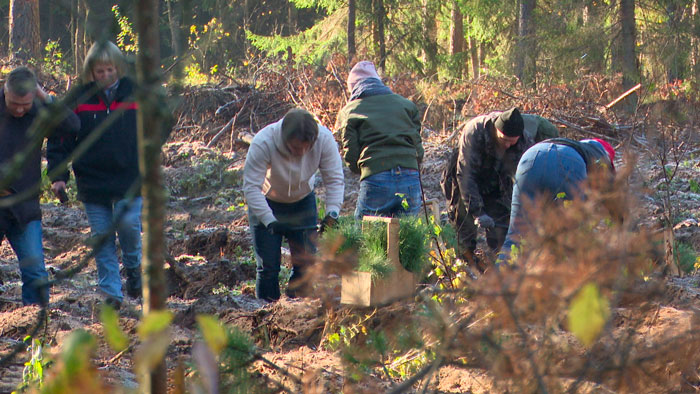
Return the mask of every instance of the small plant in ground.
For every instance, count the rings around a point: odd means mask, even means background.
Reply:
[[[692,246],[686,243],[680,241],[676,241],[674,247],[674,254],[677,260],[677,263],[681,270],[686,273],[690,273],[696,270],[696,266],[699,257],[697,252],[693,248]]]
[[[29,344],[27,349],[31,356],[29,360],[25,362],[22,377],[22,382],[17,389],[22,392],[33,386],[40,388],[44,385],[44,370],[52,363],[44,358],[44,348],[40,340],[30,336],[24,337],[24,342]]]

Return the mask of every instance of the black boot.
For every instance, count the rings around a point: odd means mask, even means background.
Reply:
[[[129,297],[134,298],[140,298],[142,295],[142,283],[141,272],[140,268],[126,268],[126,292]]]

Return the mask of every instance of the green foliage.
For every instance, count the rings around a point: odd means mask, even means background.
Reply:
[[[42,67],[43,71],[54,76],[62,76],[67,75],[70,71],[70,65],[64,56],[58,41],[48,40],[44,48],[44,55]]]
[[[571,302],[568,314],[568,325],[569,329],[584,345],[588,346],[592,345],[603,329],[610,315],[610,309],[608,300],[600,294],[598,287],[592,283],[587,283],[577,294]]]
[[[202,26],[192,25],[189,28],[188,44],[192,54],[191,57],[192,62],[185,67],[186,76],[185,83],[191,85],[200,85],[209,82],[211,76],[216,75],[219,71],[219,63],[211,59],[218,49],[219,46],[225,44],[222,40],[231,35],[225,29],[222,21],[215,17]]]
[[[430,264],[429,255],[430,250],[429,245],[429,240],[430,228],[421,218],[412,216],[406,216],[399,219],[400,226],[399,231],[399,256],[402,266],[410,272],[420,274],[426,271]]]
[[[310,28],[295,35],[284,36],[280,35],[269,35],[256,34],[251,31],[246,31],[246,37],[254,47],[263,52],[269,57],[287,59],[289,48],[294,53],[296,62],[321,66],[325,65],[325,61],[335,52],[343,52],[345,43],[345,25],[343,21],[347,14],[338,9]]]
[[[698,181],[694,179],[690,179],[689,182],[690,191],[697,194],[700,193],[700,183],[698,183]]]
[[[44,375],[45,368],[51,363],[44,358],[43,346],[40,340],[27,336],[24,340],[25,343],[29,342],[29,345],[27,349],[31,355],[30,359],[24,363],[24,367],[22,375],[22,383],[18,386],[18,390],[23,391],[27,389],[31,386],[36,386],[40,388],[43,386],[45,374]]]
[[[222,392],[243,394],[260,391],[255,386],[251,378],[253,375],[249,369],[250,365],[256,358],[256,350],[251,337],[234,326],[226,326],[226,343],[221,352],[219,357],[220,365]]]
[[[696,270],[696,265],[700,260],[698,254],[691,245],[680,241],[675,241],[674,246],[674,254],[678,265],[682,271],[686,273],[690,273]]]
[[[373,279],[383,278],[394,269],[388,261],[387,252],[387,224],[384,222],[373,222],[365,221],[362,227],[362,239],[358,264],[357,269],[362,272],[369,272]]]
[[[170,190],[173,195],[196,195],[208,190],[217,189],[226,191],[226,196],[230,198],[229,193],[235,190],[234,186],[239,185],[242,181],[242,171],[227,169],[231,162],[231,160],[222,155],[208,155],[204,156],[194,156],[190,158],[191,166],[189,170],[175,181]]]
[[[117,352],[120,352],[124,350],[128,347],[129,343],[128,337],[124,333],[119,325],[119,315],[111,306],[105,305],[100,312],[100,318],[102,322],[105,339],[112,349]]]
[[[133,54],[137,53],[139,48],[138,37],[133,28],[132,24],[126,16],[122,15],[118,5],[114,5],[112,8],[112,12],[117,20],[120,30],[117,36],[117,46],[123,51],[128,54]]]
[[[335,251],[336,255],[340,255],[349,251],[359,249],[363,238],[361,227],[357,221],[351,217],[343,216],[338,218],[338,225],[327,229],[321,236],[321,242],[326,243],[332,243],[342,238],[342,242]]]
[[[64,342],[60,358],[61,362],[56,371],[52,373],[51,379],[46,381],[42,392],[54,394],[67,394],[75,392],[75,387],[82,387],[85,392],[101,392],[99,380],[94,367],[91,362],[91,357],[93,357],[97,344],[96,338],[87,331],[81,329],[75,331],[68,336]]]
[[[383,222],[375,222],[371,221],[359,222],[350,217],[340,217],[337,227],[328,229],[321,237],[321,241],[326,244],[332,244],[338,240],[342,240],[335,251],[337,256],[352,250],[359,251],[357,270],[363,272],[370,272],[375,279],[383,277],[393,270],[387,256],[387,224]],[[411,272],[420,273],[425,271],[429,265],[429,236],[431,229],[420,218],[407,216],[399,219],[399,259],[404,268]]]

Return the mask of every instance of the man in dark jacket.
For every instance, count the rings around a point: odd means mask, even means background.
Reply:
[[[518,247],[521,232],[531,222],[523,205],[525,201],[531,201],[537,197],[553,201],[558,200],[569,200],[582,195],[581,184],[595,172],[602,172],[603,176],[612,178],[614,174],[614,166],[615,150],[607,141],[600,139],[590,139],[579,141],[563,138],[556,138],[546,140],[533,146],[524,153],[518,165],[515,177],[515,184],[512,195],[512,203],[509,229],[498,260],[508,260],[512,249]]]
[[[349,101],[339,114],[337,123],[342,139],[344,160],[352,172],[360,174],[360,187],[355,214],[358,219],[366,215],[391,216],[402,214],[416,215],[419,211],[422,203],[418,167],[424,153],[420,134],[421,124],[419,111],[413,102],[393,92],[383,84],[373,64],[368,61],[361,61],[356,64],[349,74],[347,83],[351,96]]]
[[[46,305],[49,299],[48,276],[45,268],[42,244],[41,211],[39,201],[39,193],[41,182],[41,147],[44,137],[48,137],[50,142],[74,131],[80,126],[76,116],[65,109],[54,107],[55,119],[39,124],[38,119],[40,109],[52,99],[38,87],[34,73],[26,67],[19,67],[10,72],[4,87],[0,92],[0,204],[0,240],[6,236],[17,256],[22,280],[22,300],[24,304],[33,304]],[[20,155],[26,155],[20,167],[10,164]],[[48,155],[49,165],[53,168],[57,163],[56,156]]]
[[[447,199],[448,217],[457,230],[461,256],[473,262],[478,226],[486,230],[487,243],[493,251],[497,251],[501,246],[505,237],[510,213],[510,201],[514,175],[519,159],[526,149],[534,143],[529,135],[523,135],[523,119],[517,107],[504,112],[496,112],[476,117],[468,122],[461,134],[459,145],[448,162],[441,185]]]

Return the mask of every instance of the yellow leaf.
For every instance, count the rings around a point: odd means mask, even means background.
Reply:
[[[221,350],[226,345],[227,339],[226,331],[215,317],[208,315],[202,315],[204,314],[196,316],[196,320],[204,338],[211,351],[217,356]]]
[[[161,332],[169,326],[173,319],[173,314],[169,311],[154,311],[145,316],[138,328],[138,334],[141,339],[144,340],[150,336]]]
[[[605,297],[601,295],[597,286],[592,283],[588,283],[578,292],[570,304],[568,316],[568,325],[569,329],[584,345],[589,346],[594,342],[601,332],[605,325],[610,315],[610,309],[608,301]]]
[[[117,312],[109,306],[102,307],[100,314],[100,318],[103,324],[103,327],[105,339],[109,345],[114,351],[119,352],[127,348],[129,341],[119,325],[119,317]]]

